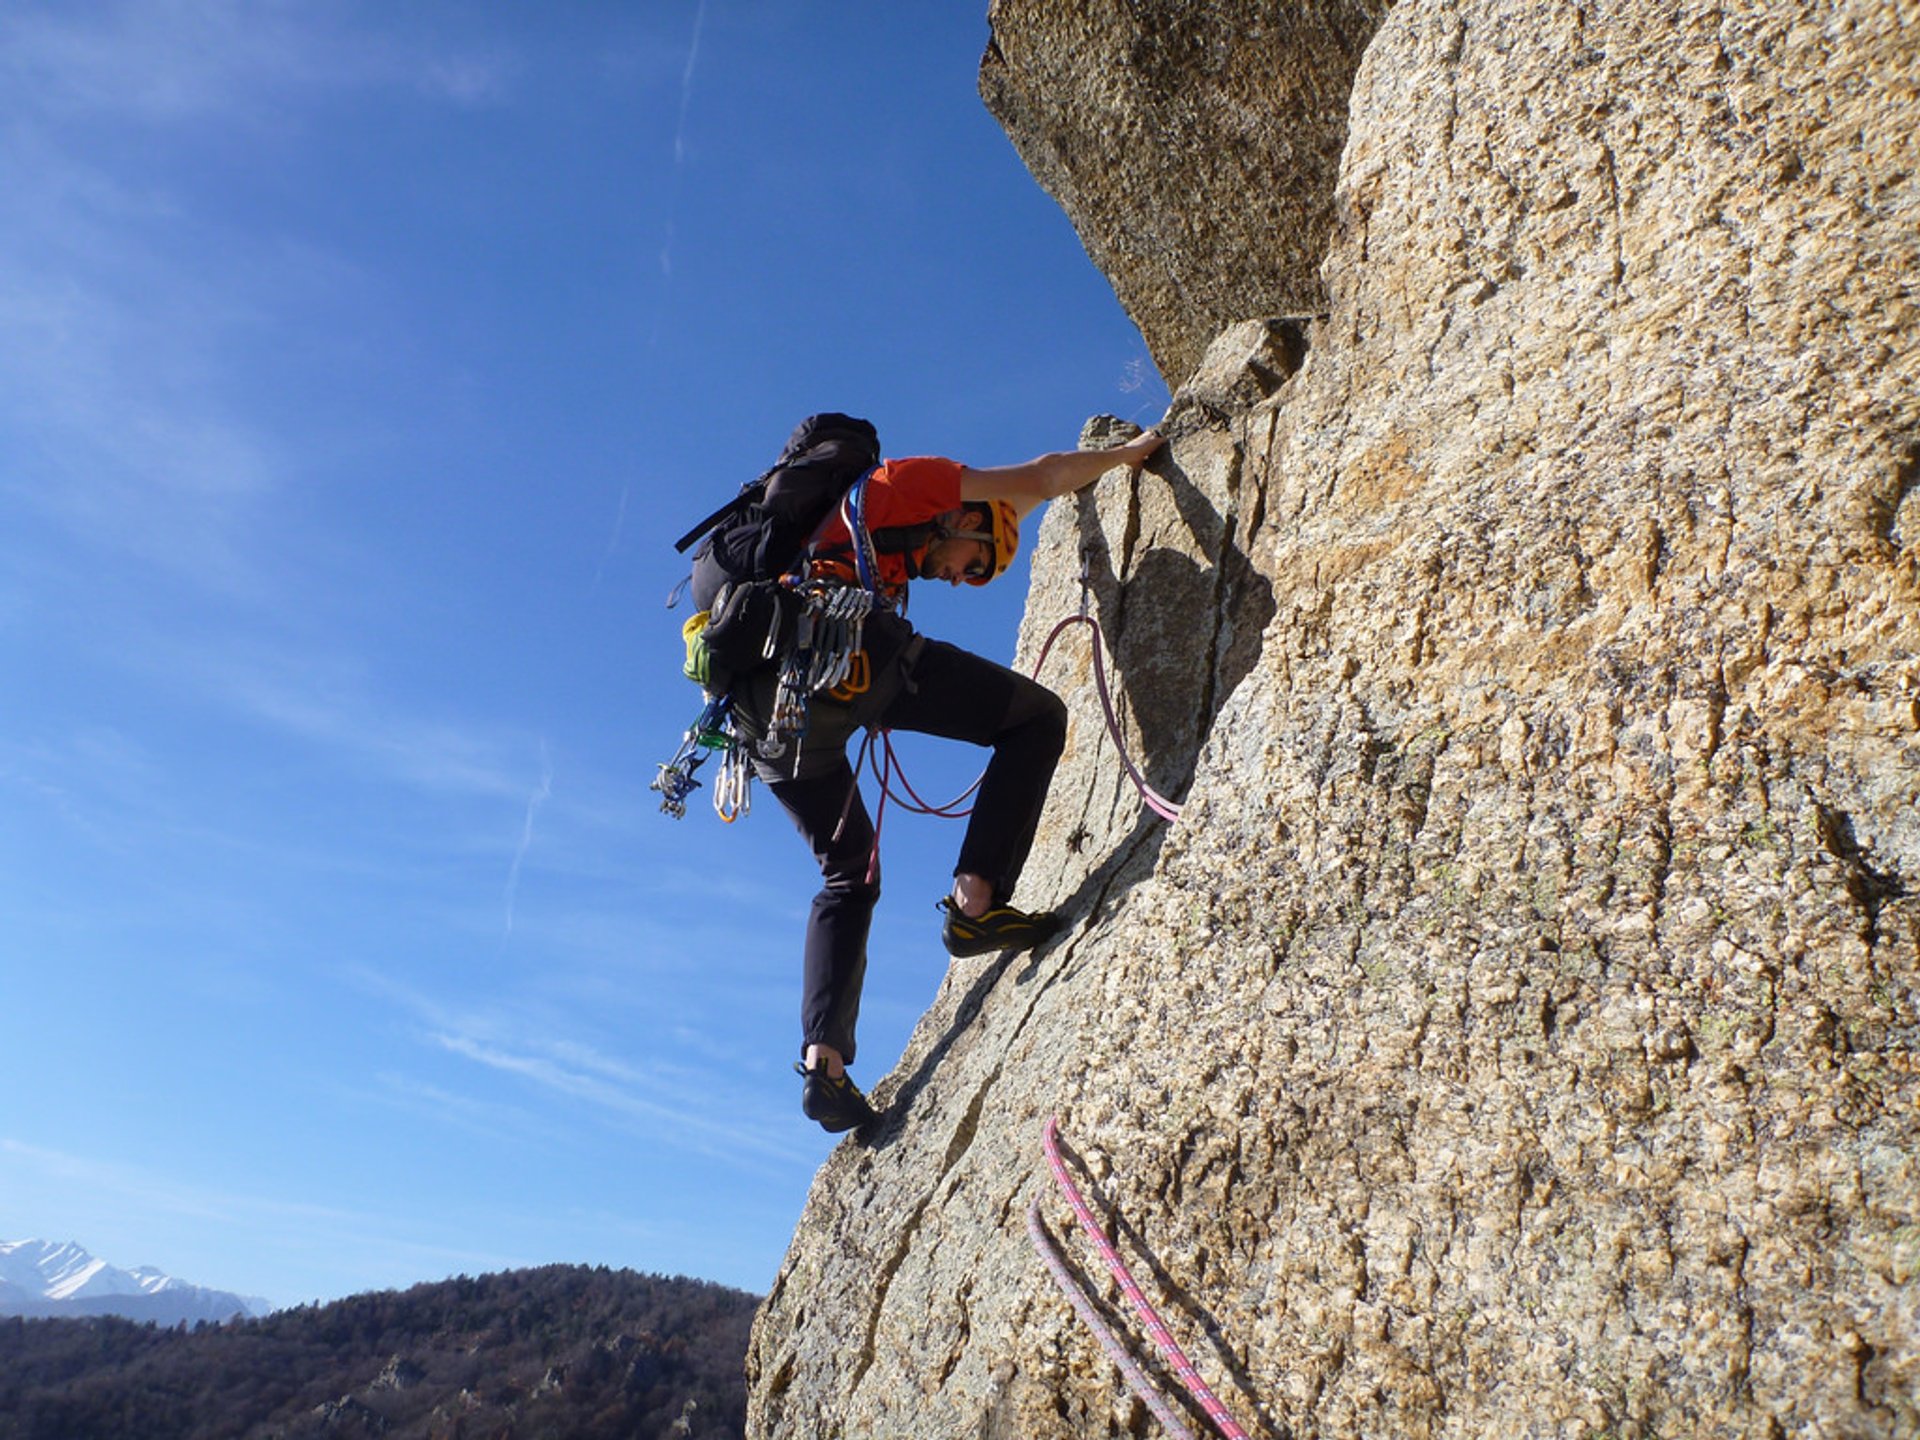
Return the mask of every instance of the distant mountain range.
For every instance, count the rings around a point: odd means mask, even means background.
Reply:
[[[0,1316],[49,1318],[111,1315],[168,1326],[184,1322],[223,1322],[238,1316],[261,1316],[272,1308],[266,1301],[190,1284],[147,1266],[124,1270],[96,1258],[76,1244],[32,1239],[0,1242]]]

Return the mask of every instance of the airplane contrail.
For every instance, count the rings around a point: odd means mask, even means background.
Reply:
[[[505,890],[505,930],[510,934],[514,927],[517,892],[521,870],[533,840],[536,814],[541,805],[551,797],[553,774],[551,761],[547,746],[543,740],[541,748],[543,771],[541,782],[528,799],[521,837],[511,864]]]

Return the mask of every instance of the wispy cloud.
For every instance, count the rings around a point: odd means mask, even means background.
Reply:
[[[11,805],[17,815],[24,815],[23,802],[39,806],[100,850],[125,854],[136,846],[127,815],[136,808],[158,809],[152,799],[160,788],[158,772],[151,760],[120,732],[104,727],[86,727],[57,742],[42,739],[18,741],[0,737],[0,787],[15,792]],[[101,805],[97,797],[113,795],[115,804]]]
[[[467,107],[487,106],[503,101],[511,94],[518,67],[514,62],[496,55],[465,54],[426,59],[420,87],[427,93]]]
[[[259,321],[235,284],[221,284],[203,267],[209,252],[233,257],[223,242],[202,232],[194,259],[167,252],[197,229],[159,197],[13,132],[0,139],[0,154],[13,186],[0,217],[0,329],[9,337],[0,357],[0,420],[25,442],[0,488],[77,535],[114,552],[129,553],[222,589],[247,586],[243,531],[254,505],[281,471],[281,460],[266,434],[246,420],[232,400],[223,352]]]
[[[596,568],[593,588],[598,589],[603,580],[608,566],[619,552],[623,538],[630,500],[631,482],[622,485],[608,540]]]
[[[252,650],[232,643],[208,652],[181,651],[157,642],[150,653],[156,671],[195,688],[254,721],[332,753],[347,766],[425,792],[491,799],[524,799],[528,738],[499,729],[411,712],[381,697],[373,681],[355,661],[306,649]]]
[[[120,1161],[78,1156],[0,1137],[0,1155],[10,1168],[31,1169],[66,1186],[83,1187],[88,1193],[134,1199],[144,1206],[201,1220],[233,1221],[245,1218],[335,1224],[366,1223],[369,1217],[353,1211],[311,1203],[205,1186]]]
[[[356,1102],[377,1104],[438,1125],[454,1128],[493,1144],[518,1150],[538,1148],[553,1143],[557,1132],[524,1107],[490,1101],[459,1093],[408,1074],[388,1070],[373,1077],[370,1085],[343,1085],[343,1093]]]
[[[90,7],[16,6],[0,23],[0,72],[26,101],[50,116],[121,114],[153,124],[287,115],[290,100],[377,87],[410,86],[425,95],[465,105],[495,102],[509,92],[516,64],[494,49],[450,49],[430,36],[411,37],[399,28],[353,30],[336,23],[329,6],[259,5],[245,0],[122,0]]]
[[[254,7],[242,18],[236,4],[193,0],[160,0],[84,10],[16,6],[0,26],[0,59],[16,92],[50,115],[114,112],[155,120],[177,119],[229,108],[244,93],[294,80],[316,62],[314,48],[296,43],[297,20],[285,7]]]
[[[676,236],[681,178],[688,157],[689,118],[696,71],[699,61],[707,0],[701,0],[695,11],[692,33],[680,81],[680,95],[673,142],[673,163],[670,196],[663,243],[659,252],[659,264],[663,276],[671,277],[673,270],[673,254]]]
[[[731,1165],[754,1167],[755,1162],[803,1163],[807,1154],[797,1146],[775,1137],[769,1129],[725,1120],[726,1106],[716,1102],[711,1086],[696,1084],[689,1074],[670,1084],[664,1075],[606,1059],[577,1044],[510,1044],[466,1034],[437,1033],[431,1039],[444,1050],[576,1102],[586,1102],[624,1120],[638,1123],[643,1132],[656,1141],[667,1141]]]
[[[510,865],[505,890],[505,929],[510,935],[514,927],[515,909],[522,867],[533,842],[535,819],[540,807],[552,796],[553,768],[547,745],[543,739],[541,744],[542,778],[534,791],[528,798],[521,835]]]
[[[701,0],[696,9],[692,34],[681,79],[681,89],[674,141],[674,156],[676,167],[685,163],[687,122],[696,69],[700,57],[701,41],[706,11],[706,0]]]
[[[217,136],[221,146],[272,145],[372,88],[465,106],[494,102],[511,91],[512,57],[454,50],[394,27],[349,29],[320,6],[247,4],[240,0],[124,0],[99,6],[14,5],[0,12],[0,171],[7,179],[0,233],[0,431],[14,442],[0,497],[54,522],[68,537],[118,555],[132,555],[206,590],[254,593],[271,580],[257,556],[263,503],[285,484],[294,465],[292,442],[262,417],[256,398],[260,377],[285,361],[289,336],[309,333],[304,315],[338,312],[365,299],[354,267],[281,234],[248,231],[225,198],[193,194],[153,161],[156,133]]]
[[[208,1186],[162,1171],[117,1160],[73,1154],[0,1136],[0,1176],[5,1176],[8,1210],[17,1225],[32,1213],[61,1215],[70,1232],[44,1237],[75,1240],[118,1264],[155,1263],[200,1283],[250,1289],[252,1283],[223,1273],[236,1237],[246,1234],[260,1254],[273,1249],[294,1257],[317,1277],[316,1288],[332,1294],[457,1270],[479,1273],[525,1262],[517,1257],[444,1245],[431,1238],[409,1238],[393,1216],[252,1191]],[[207,1257],[153,1253],[151,1239],[127,1240],[120,1232],[176,1235],[175,1248],[184,1251],[213,1245]],[[283,1304],[301,1297],[280,1295],[273,1298]]]
[[[743,1094],[716,1093],[709,1065],[700,1069],[651,1054],[644,1062],[608,1054],[556,1024],[544,1028],[535,1008],[522,1004],[447,1004],[385,973],[362,969],[349,972],[351,982],[395,1005],[418,1027],[421,1040],[428,1046],[567,1102],[572,1115],[584,1103],[604,1118],[655,1143],[680,1148],[738,1168],[761,1171],[808,1163],[809,1154],[791,1137],[792,1125],[728,1118],[763,1113],[761,1102]],[[658,1047],[670,1035],[649,1040]]]

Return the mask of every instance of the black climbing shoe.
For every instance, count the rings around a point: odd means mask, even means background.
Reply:
[[[939,902],[946,916],[942,931],[942,940],[949,954],[955,957],[967,957],[996,952],[1031,950],[1052,938],[1064,928],[1063,918],[1054,912],[1030,913],[1007,906],[992,906],[979,917],[967,917],[950,897]]]
[[[830,1077],[824,1066],[810,1070],[798,1063],[794,1070],[803,1077],[802,1112],[829,1133],[839,1133],[865,1125],[877,1119],[878,1115],[848,1076]]]

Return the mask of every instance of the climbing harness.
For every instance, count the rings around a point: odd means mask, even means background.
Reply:
[[[1246,1434],[1201,1377],[1165,1325],[1102,1230],[1061,1156],[1057,1120],[1050,1116],[1043,1131],[1043,1146],[1048,1164],[1087,1236],[1098,1250],[1116,1282],[1133,1305],[1147,1331],[1185,1389],[1218,1428],[1225,1440],[1249,1440]],[[1191,1435],[1167,1418],[1150,1387],[1143,1389],[1137,1366],[1121,1365],[1136,1393],[1176,1435]],[[1045,1260],[1047,1255],[1038,1226],[1038,1199],[1030,1216],[1030,1233]],[[1113,1339],[1103,1326],[1096,1326],[1096,1337],[1106,1334],[1103,1346]],[[1118,1342],[1114,1342],[1108,1353],[1117,1359]],[[1058,1282],[1065,1265],[1054,1275]]]
[[[725,697],[710,699],[688,730],[673,758],[661,765],[650,788],[662,794],[661,811],[675,818],[685,818],[687,798],[701,785],[694,775],[710,754],[719,753],[722,761],[713,794],[714,810],[722,821],[732,823],[747,812],[751,803],[748,783],[751,773],[745,745],[733,727],[731,699]]]
[[[766,736],[757,745],[759,755],[774,760],[801,744],[808,727],[810,700],[819,693],[846,703],[871,689],[872,666],[864,647],[865,623],[874,610],[892,608],[877,584],[878,562],[865,521],[865,498],[871,468],[850,487],[841,502],[841,512],[853,537],[858,586],[825,576],[804,580],[786,587],[794,603],[790,621],[782,605],[771,606],[761,658],[775,659],[791,631],[776,685]],[[662,811],[683,819],[686,799],[700,783],[692,777],[709,751],[719,751],[723,758],[713,797],[716,811],[728,824],[749,811],[752,769],[748,743],[734,731],[730,698],[711,699],[671,760],[661,766],[652,788],[663,793]],[[706,611],[686,623],[688,676],[704,683],[710,679],[709,662],[701,642],[709,622]]]
[[[850,533],[856,584],[821,576],[790,587],[798,605],[791,623],[793,639],[782,660],[766,734],[756,748],[761,757],[774,761],[804,743],[812,696],[823,693],[844,703],[868,691],[874,679],[864,645],[865,623],[875,610],[894,610],[894,600],[880,588],[877,555],[864,510],[871,471],[854,482],[840,502],[840,516]],[[711,703],[674,758],[662,767],[652,788],[663,792],[663,812],[684,817],[686,796],[699,784],[691,778],[707,749],[719,749],[727,757],[714,795],[716,810],[728,822],[747,812],[751,770],[746,744],[733,737],[729,707],[719,711],[726,724],[708,728],[709,738],[696,744],[695,737],[718,701]],[[1104,631],[1090,612],[1090,555],[1082,553],[1079,611],[1060,620],[1047,637],[1030,672],[1036,679],[1063,634],[1082,624],[1092,630],[1091,662],[1107,730],[1127,775],[1147,808],[1169,824],[1179,820],[1183,807],[1154,789],[1129,754],[1106,672]],[[972,812],[967,802],[984,780],[984,773],[956,798],[944,804],[928,803],[913,787],[899,761],[888,730],[871,726],[852,767],[856,786],[863,767],[872,774],[879,788],[870,876],[877,868],[880,833],[889,801],[914,814],[961,819]],[[771,657],[783,634],[777,622],[767,635],[766,650]]]
[[[912,814],[952,819],[963,818],[971,814],[970,798],[985,780],[985,770],[958,796],[944,804],[932,804],[920,796],[906,776],[893,745],[890,732],[880,727],[870,727],[852,766],[855,790],[863,767],[875,778],[879,794],[874,816],[874,840],[867,873],[868,884],[877,876],[881,835],[889,801]],[[1130,758],[1105,671],[1105,637],[1097,620],[1089,613],[1091,596],[1090,555],[1082,552],[1080,611],[1061,620],[1049,634],[1030,673],[1036,680],[1060,637],[1070,628],[1084,623],[1092,632],[1092,658],[1096,684],[1108,732],[1128,776],[1148,809],[1170,824],[1181,818],[1182,806],[1157,792]],[[849,493],[849,504],[857,506],[864,480]],[[852,807],[852,789],[839,823],[842,828]],[[896,779],[904,795],[894,789]]]

